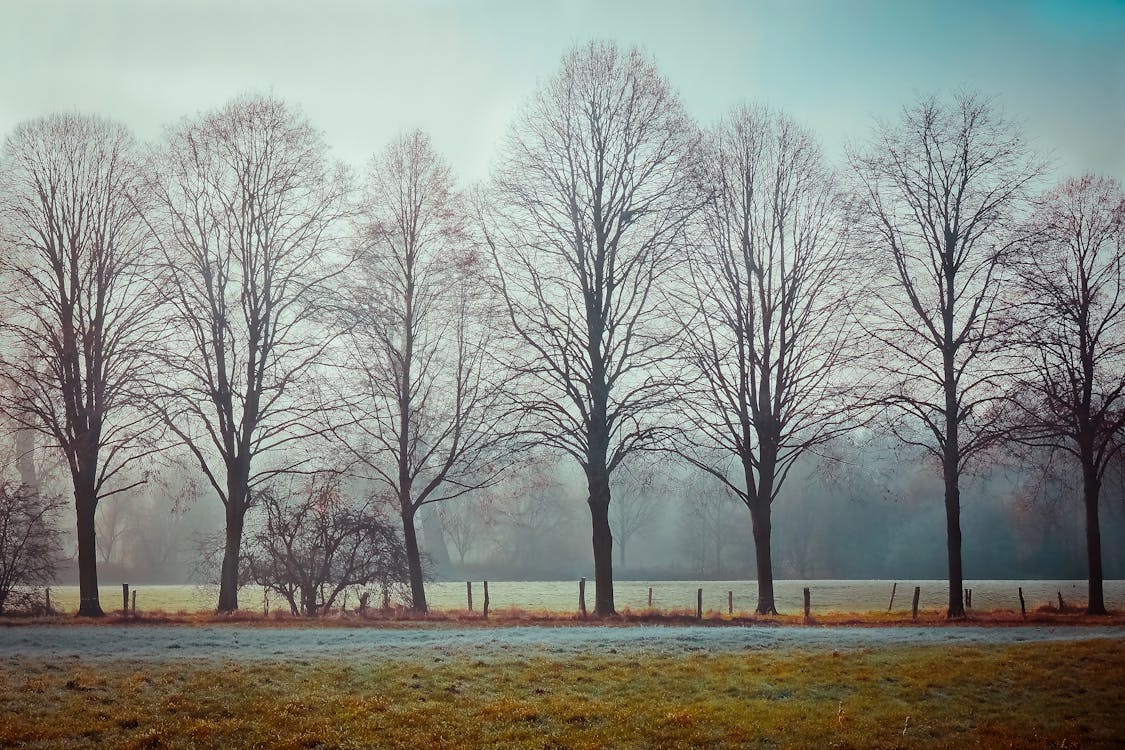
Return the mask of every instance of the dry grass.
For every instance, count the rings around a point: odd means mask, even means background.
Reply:
[[[34,616],[9,615],[0,617],[0,626],[67,625],[200,625],[231,624],[273,627],[414,627],[422,626],[495,627],[522,625],[632,625],[641,624],[735,626],[761,624],[795,626],[902,627],[1054,625],[1092,626],[1125,625],[1125,611],[1113,611],[1103,616],[1088,616],[1081,608],[1068,607],[1061,611],[1052,606],[1043,606],[1023,616],[1010,610],[971,611],[965,619],[949,620],[941,610],[920,611],[916,621],[909,612],[815,613],[807,622],[801,613],[763,616],[743,611],[731,615],[714,611],[706,611],[702,619],[697,619],[694,610],[623,609],[619,614],[609,618],[583,617],[576,613],[511,608],[493,609],[486,621],[480,611],[442,610],[420,613],[405,609],[335,612],[316,618],[296,617],[280,610],[267,615],[247,609],[225,615],[210,611],[144,611],[133,617],[118,610],[96,619],[78,618],[72,615]]]
[[[161,663],[139,669],[126,663],[64,664],[15,660],[0,665],[0,747],[245,748],[693,748],[831,748],[1077,748],[1120,747],[1125,738],[1124,650],[1116,640],[1095,641],[991,647],[923,648],[837,653],[753,653],[741,655],[651,656],[596,655],[497,662],[439,658],[425,663],[342,660],[209,664]]]

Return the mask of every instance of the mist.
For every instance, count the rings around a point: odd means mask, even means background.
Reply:
[[[940,579],[946,573],[940,476],[917,457],[888,445],[859,449],[847,457],[848,464],[807,461],[795,471],[775,509],[775,572],[780,579]],[[447,513],[429,510],[421,522],[428,580],[575,580],[592,575],[588,544],[589,523],[582,477],[556,464],[549,486],[501,509],[495,499],[467,497],[451,502]],[[614,503],[644,506],[643,520],[622,545],[622,527],[614,527],[616,576],[623,580],[753,580],[756,572],[750,522],[746,508],[714,482],[687,467],[677,467],[652,481],[656,488],[615,487]],[[1039,480],[1034,471],[1001,466],[966,481],[962,519],[965,568],[969,579],[1081,579],[1086,573],[1080,498],[1072,487],[1028,488]],[[106,583],[126,581],[136,584],[214,584],[213,573],[201,566],[200,541],[222,534],[222,506],[191,485],[190,471],[182,481],[190,494],[174,499],[162,485],[110,499],[99,508],[99,539],[106,539],[98,570]],[[1106,578],[1125,578],[1125,503],[1121,502],[1119,482],[1106,495],[1103,529]],[[59,584],[71,585],[78,582],[72,531],[67,540],[69,560],[60,571]],[[469,529],[459,528],[461,516],[477,514]],[[460,531],[466,548],[462,563],[457,540]]]

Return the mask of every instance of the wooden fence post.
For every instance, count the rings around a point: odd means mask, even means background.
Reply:
[[[51,587],[46,587],[46,600],[45,605],[47,614],[51,613],[50,588]]]
[[[805,587],[803,590],[804,616],[806,621],[810,619],[811,597],[811,592],[809,587]]]
[[[916,586],[914,590],[913,600],[912,605],[912,619],[917,620],[919,602],[920,598],[920,586]]]
[[[702,615],[703,611],[702,606],[702,597],[703,589],[699,588],[697,591],[697,600],[696,615],[697,619],[702,619]]]
[[[890,599],[887,612],[891,612],[897,589],[897,582],[895,582],[892,587],[892,593]]]
[[[129,583],[122,583],[123,601],[123,614],[128,614],[129,604]]]
[[[650,586],[648,589],[648,608],[651,609],[653,604],[653,587]]]
[[[133,617],[136,617],[137,611],[136,605],[137,593],[137,589],[133,589],[131,596],[131,613]]]
[[[1022,589],[1022,587],[1018,587],[1018,592],[1022,617],[1026,618],[1026,610],[1025,601]]]
[[[468,611],[473,611],[472,589],[472,585],[471,581],[466,581],[467,599],[468,607]]]
[[[728,615],[733,615],[733,591],[728,589]]]
[[[1057,592],[1058,604],[1058,609],[1060,613],[1063,611],[1065,604],[1062,596],[1060,591]]]
[[[584,620],[587,617],[587,613],[585,597],[586,579],[582,577],[579,583],[579,607],[581,616]]]
[[[489,593],[488,581],[486,579],[483,583],[484,592],[483,609],[483,615],[484,619],[488,620],[489,604],[490,604]]]

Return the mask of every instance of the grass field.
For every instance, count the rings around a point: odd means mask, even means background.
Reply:
[[[582,657],[509,659],[486,662],[467,657],[416,662],[393,660],[212,663],[42,662],[15,658],[0,664],[0,747],[243,748],[460,748],[483,747],[546,748],[834,747],[839,748],[1079,748],[1120,747],[1125,740],[1125,652],[1119,639],[988,647],[928,647],[850,651],[719,654],[683,656],[594,654]]]
[[[914,585],[920,588],[920,608],[927,611],[946,607],[948,584],[942,581],[831,580],[777,580],[774,584],[778,610],[791,613],[802,610],[804,587],[811,587],[813,613],[887,611],[893,587],[898,587],[893,612],[910,612]],[[616,608],[647,609],[649,588],[653,591],[652,607],[663,612],[695,607],[698,589],[703,589],[703,608],[726,612],[729,592],[733,597],[734,611],[753,609],[757,601],[756,581],[639,581],[623,580],[614,582]],[[1057,603],[1057,596],[1062,594],[1067,605],[1082,606],[1086,600],[1086,581],[1067,580],[981,581],[966,581],[965,586],[973,590],[973,609],[984,611],[1002,609],[1019,610],[1018,591],[1023,589],[1028,611]],[[575,612],[578,607],[578,581],[492,581],[490,591],[492,607]],[[134,585],[130,589],[137,593],[139,611],[213,611],[217,602],[217,588],[188,585]],[[426,584],[429,606],[436,611],[466,608],[466,589],[464,581],[437,581]],[[78,586],[52,586],[51,601],[58,610],[76,612],[79,601]],[[262,612],[265,604],[261,587],[244,586],[239,593],[240,609]],[[1104,583],[1107,607],[1118,609],[1125,607],[1125,580],[1109,580]],[[121,585],[100,586],[101,604],[107,611],[121,607]],[[473,583],[478,611],[483,598],[482,583]],[[359,598],[353,590],[346,601],[348,609],[354,609]],[[270,602],[270,611],[285,606],[275,595]],[[586,593],[592,607],[593,589]]]

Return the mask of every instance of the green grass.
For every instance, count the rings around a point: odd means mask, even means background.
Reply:
[[[0,665],[0,746],[57,748],[90,747],[464,748],[745,748],[950,748],[973,747],[1034,748],[1119,747],[1125,740],[1125,650],[1118,639],[993,647],[898,648],[856,652],[800,652],[678,656],[595,656],[499,661],[438,658],[424,662],[332,660],[211,664],[54,663],[16,659]]]

